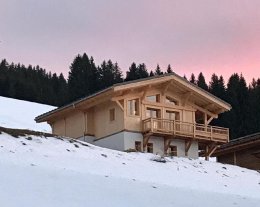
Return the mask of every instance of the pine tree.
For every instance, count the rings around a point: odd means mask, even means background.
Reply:
[[[190,82],[194,84],[196,84],[196,79],[194,74],[192,73],[190,78]]]
[[[157,66],[155,70],[155,75],[162,75],[163,73],[160,68],[159,64],[157,64]]]
[[[208,91],[208,86],[205,80],[205,78],[203,74],[202,73],[201,71],[198,76],[197,85],[201,88],[207,91]]]
[[[150,77],[154,76],[154,72],[151,70],[149,75]]]
[[[129,68],[129,71],[126,72],[126,76],[125,81],[129,81],[134,80],[139,78],[138,75],[136,63],[133,62]]]
[[[167,73],[173,73],[173,71],[170,64],[169,64],[167,68]]]

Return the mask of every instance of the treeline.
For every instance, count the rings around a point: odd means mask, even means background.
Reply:
[[[85,53],[74,58],[69,71],[67,81],[62,74],[50,73],[38,66],[34,67],[30,65],[26,67],[25,65],[10,63],[3,59],[0,64],[0,96],[8,97],[51,105],[57,106],[61,106],[67,103],[91,94],[117,83],[134,80],[156,75],[161,75],[165,73],[172,73],[173,71],[170,65],[163,71],[158,64],[154,70],[148,71],[144,63],[140,64],[132,63],[127,72],[125,79],[122,71],[116,62],[109,61],[104,61],[99,65],[95,64],[93,57],[88,57]],[[232,111],[221,114],[218,119],[213,120],[211,124],[230,128],[230,132],[231,138],[235,138],[260,131],[260,79],[253,80],[248,86],[243,76],[235,73],[228,80],[226,85],[223,78],[224,77],[213,74],[209,83],[206,82],[202,72],[196,78],[193,73],[188,81],[197,85],[207,91],[224,100],[232,105]]]

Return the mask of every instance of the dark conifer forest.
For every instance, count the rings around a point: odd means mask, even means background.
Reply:
[[[67,80],[62,74],[51,73],[38,66],[25,66],[21,64],[8,63],[5,59],[1,60],[0,65],[0,96],[8,97],[56,106],[61,106],[78,99],[91,94],[108,87],[116,83],[144,78],[151,76],[175,72],[169,64],[167,68],[162,68],[158,65],[152,70],[148,71],[144,63],[138,64],[133,62],[126,73],[125,79],[122,71],[117,63],[110,60],[101,62],[101,65],[96,65],[93,58],[84,53],[83,55],[77,55],[71,63]],[[203,89],[224,100],[232,105],[232,111],[221,114],[218,119],[213,120],[210,124],[230,128],[230,132],[231,140],[251,133],[260,132],[260,78],[254,79],[248,84],[242,74],[235,73],[230,77],[226,83],[221,75],[213,74],[209,83],[206,82],[203,73],[200,73],[197,78],[193,73],[189,79],[191,83],[195,84]]]

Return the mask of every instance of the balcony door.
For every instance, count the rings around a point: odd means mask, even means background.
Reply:
[[[159,109],[148,107],[146,109],[146,118],[154,118],[156,119],[152,121],[151,126],[154,130],[159,130],[157,129],[161,128],[161,121],[159,120],[155,120],[161,118],[161,110]]]
[[[179,121],[180,119],[180,113],[175,111],[166,110],[165,113],[165,117],[166,121],[164,123],[164,127],[167,131],[171,132],[177,129],[178,130],[180,129],[179,122],[173,122],[173,120],[175,120]]]

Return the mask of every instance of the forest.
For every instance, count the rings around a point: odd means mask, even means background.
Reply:
[[[72,62],[69,69],[68,78],[65,78],[62,73],[58,74],[49,72],[38,66],[26,66],[22,64],[9,63],[4,58],[0,63],[0,96],[8,97],[56,106],[61,106],[78,99],[96,92],[117,83],[139,79],[157,75],[161,75],[165,73],[173,73],[174,71],[170,64],[166,69],[161,69],[159,65],[153,70],[149,71],[144,63],[138,64],[133,62],[127,71],[125,78],[119,65],[111,60],[103,61],[100,65],[96,65],[93,57],[89,57],[85,52],[83,55],[77,55]],[[221,114],[218,119],[213,120],[210,124],[230,128],[230,138],[233,139],[253,133],[260,132],[260,78],[254,79],[248,84],[242,74],[234,73],[228,79],[226,84],[222,75],[212,74],[209,84],[206,82],[203,73],[199,73],[198,78],[192,73],[188,80],[192,83],[220,98],[224,100],[232,105],[232,110],[228,112]]]

